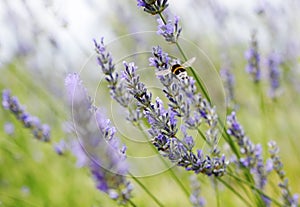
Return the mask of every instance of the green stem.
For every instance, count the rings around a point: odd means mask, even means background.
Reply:
[[[137,207],[137,206],[132,200],[128,200],[128,201],[132,207]]]
[[[133,178],[134,181],[138,183],[141,188],[153,199],[158,206],[162,207],[164,206],[151,192],[137,179],[134,175],[129,172],[128,174],[132,177],[130,178]]]
[[[215,188],[216,196],[217,203],[217,207],[220,207],[221,206],[220,201],[220,195],[218,185],[218,183],[216,179],[214,179]]]
[[[216,178],[222,183],[229,189],[237,196],[248,206],[251,207],[252,205],[239,194],[233,187],[226,182],[220,178]]]
[[[194,67],[190,67],[191,69],[192,74],[198,85],[203,93],[205,97],[208,101],[210,104],[211,102],[211,100],[206,90],[205,89],[205,88],[198,77],[194,69],[192,68]],[[188,59],[183,50],[178,42],[175,42],[176,46],[178,49],[184,60],[185,61],[189,60]],[[160,11],[159,13],[158,13],[160,17],[164,24],[166,24],[166,21],[164,17],[161,13]]]
[[[256,187],[256,186],[249,182],[244,180],[239,177],[235,176],[234,174],[228,173],[227,174],[238,181],[243,183],[247,185],[252,189],[259,193],[259,194],[264,196],[271,200],[272,202],[278,206],[284,206],[281,204],[276,200],[272,198],[266,194],[261,190]]]

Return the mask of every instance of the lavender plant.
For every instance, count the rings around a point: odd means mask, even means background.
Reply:
[[[10,90],[6,89],[2,91],[2,105],[4,109],[8,110],[22,123],[25,128],[29,128],[36,139],[41,140],[39,141],[49,142],[50,140],[50,127],[46,124],[41,124],[40,120],[37,117],[33,116],[26,112],[24,106],[20,105],[18,98],[14,96],[11,96]]]
[[[245,53],[245,57],[247,61],[246,72],[247,72],[251,75],[253,80],[255,83],[259,82],[261,78],[260,59],[260,55],[258,49],[258,43],[256,38],[256,34],[255,31],[252,35],[250,46],[250,47]]]
[[[220,70],[220,74],[224,82],[224,84],[227,96],[226,97],[226,103],[227,107],[232,108],[232,106],[235,102],[235,84],[235,80],[234,75],[230,69],[228,68],[224,68]]]
[[[72,108],[73,122],[73,131],[76,135],[77,139],[72,142],[71,149],[76,156],[81,160],[83,166],[88,166],[96,184],[97,189],[108,194],[112,199],[117,200],[119,204],[125,205],[131,198],[132,185],[125,177],[128,172],[128,166],[126,163],[126,157],[125,155],[126,147],[124,146],[120,148],[120,141],[115,137],[116,129],[112,127],[110,121],[105,118],[102,111],[93,105],[80,79],[79,75],[75,73],[76,74],[69,74],[65,81],[66,88],[68,96],[68,102]]]
[[[179,24],[179,17],[177,16],[175,16],[174,20],[174,24],[171,20],[169,20],[166,22],[164,22],[161,18],[157,19],[158,24],[158,28],[157,33],[158,34],[163,36],[167,42],[174,43],[176,43],[180,35],[182,28],[180,28],[178,22]]]
[[[200,183],[195,175],[191,175],[193,176],[190,176],[190,184],[192,189],[192,193],[190,197],[190,200],[193,206],[194,207],[204,207],[206,203],[205,198],[200,195],[201,191],[201,187]]]
[[[140,79],[136,72],[137,68],[133,63],[129,63],[124,62],[125,69],[122,74],[122,78],[125,80],[127,92],[133,96],[137,101],[137,107],[145,116],[150,126],[149,133],[152,138],[153,145],[166,157],[173,162],[189,171],[191,170],[197,173],[203,173],[209,175],[222,176],[225,172],[226,166],[227,164],[224,155],[220,157],[216,147],[213,151],[215,156],[213,157],[203,155],[202,149],[197,151],[197,155],[192,152],[194,146],[192,137],[188,136],[184,130],[185,137],[182,141],[176,137],[178,131],[176,114],[177,115],[181,116],[179,112],[172,108],[165,109],[162,102],[158,97],[154,103],[152,103],[152,93],[148,91],[144,83],[140,82]],[[167,68],[169,64],[158,62],[162,60],[169,61],[168,55],[163,53],[160,48],[154,49],[156,58],[154,57],[150,59],[150,64],[155,64]],[[210,113],[214,113],[214,110],[206,107],[207,103],[205,101],[202,103],[203,107],[196,112],[200,115],[202,112],[202,116],[206,117],[208,124],[212,127],[216,126],[212,119],[216,119]],[[190,94],[191,102],[193,98],[192,96],[195,91],[195,87],[193,79],[188,79],[185,86],[181,88],[183,89],[181,96],[185,94]],[[208,138],[210,135],[215,136],[214,132],[211,127],[212,131],[208,131]],[[187,125],[191,127],[191,121],[187,121]],[[105,74],[109,77],[113,76],[110,74]],[[186,115],[192,112],[186,111]],[[217,143],[217,139],[215,138],[214,142]],[[101,57],[104,55],[99,55],[98,59]],[[110,82],[109,78],[106,79]]]
[[[278,94],[280,86],[280,74],[281,74],[280,70],[279,65],[281,61],[279,55],[275,53],[273,53],[269,56],[268,61],[269,81],[270,83],[270,93],[269,93],[272,98],[276,98],[279,94]]]
[[[283,166],[284,166],[278,154],[279,154],[279,149],[275,141],[272,141],[268,143],[269,149],[269,153],[271,158],[272,164],[273,169],[279,177],[280,178],[280,182],[278,186],[281,188],[282,200],[283,198],[284,206],[298,207],[296,206],[300,205],[298,203],[299,195],[297,194],[292,195],[291,191],[289,186],[288,179],[284,170],[283,171]]]
[[[139,7],[143,7],[144,11],[148,13],[153,15],[158,14],[164,11],[168,6],[168,0],[137,0],[137,6]]]
[[[273,169],[279,176],[282,182],[279,186],[282,190],[282,195],[284,202],[284,206],[298,206],[298,198],[296,193],[293,197],[289,190],[288,183],[287,179],[283,170],[283,166],[278,155],[279,149],[274,141],[270,141],[269,146],[270,158],[264,163],[262,152],[262,146],[259,144],[255,145],[245,134],[242,126],[238,123],[235,112],[232,112],[227,118],[228,132],[231,136],[235,137],[240,149],[242,156],[239,160],[237,164],[249,169],[254,176],[256,185],[259,190],[260,195],[265,206],[270,206],[272,201],[278,205],[278,202],[263,193],[266,185],[268,182],[267,177]]]
[[[124,73],[124,77],[127,83],[127,88],[132,95],[137,99],[151,127],[149,132],[153,138],[153,143],[159,151],[162,151],[164,156],[168,157],[171,161],[175,162],[179,166],[185,167],[186,170],[191,170],[197,173],[202,173],[208,175],[222,176],[225,172],[226,166],[225,156],[219,157],[211,157],[208,155],[204,156],[201,150],[197,150],[197,155],[192,152],[193,146],[193,142],[191,137],[187,137],[182,141],[175,136],[178,130],[177,125],[177,120],[172,109],[165,109],[160,99],[156,98],[155,104],[151,103],[152,95],[147,89],[145,85],[139,81],[139,77],[136,73],[137,67],[132,63],[127,64],[125,61],[124,63],[125,68]]]

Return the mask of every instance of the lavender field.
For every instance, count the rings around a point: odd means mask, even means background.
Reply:
[[[299,207],[300,179],[300,140],[300,40],[299,2],[290,0],[283,2],[270,0],[242,2],[235,0],[226,1],[212,0],[201,1],[141,0],[64,1],[50,0],[41,1],[25,0],[14,1],[2,0],[0,4],[0,86],[1,92],[0,129],[0,206],[117,206],[148,207],[191,206],[195,207],[214,206],[218,207],[227,206],[267,207],[274,206]]]

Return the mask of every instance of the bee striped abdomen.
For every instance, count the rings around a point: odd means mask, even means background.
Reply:
[[[185,79],[187,77],[187,73],[185,68],[181,65],[177,64],[176,64],[172,66],[171,71],[177,78],[181,79]]]

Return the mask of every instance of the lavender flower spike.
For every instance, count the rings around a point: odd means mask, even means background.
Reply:
[[[273,53],[269,56],[268,61],[269,76],[270,84],[270,95],[273,99],[274,98],[279,94],[277,93],[280,86],[280,70],[279,65],[281,61],[279,55],[274,53]]]
[[[252,76],[255,83],[259,82],[261,78],[260,60],[260,56],[258,50],[258,44],[256,39],[256,35],[254,32],[252,35],[251,44],[250,48],[245,52],[245,57],[248,62],[246,68],[246,72],[248,72]]]
[[[168,6],[168,0],[137,0],[137,6],[139,7],[143,7],[145,12],[146,12],[153,15],[163,12]]]
[[[190,197],[190,201],[193,205],[193,207],[204,207],[206,202],[204,198],[205,197],[200,196],[201,190],[200,183],[195,175],[191,175],[190,177],[190,181],[191,185],[192,193]]]
[[[120,141],[115,137],[116,130],[104,116],[103,112],[93,105],[81,80],[78,74],[74,73],[68,75],[65,81],[67,92],[69,95],[69,102],[72,107],[74,126],[73,132],[77,134],[77,139],[72,143],[71,150],[80,161],[81,166],[88,166],[95,181],[97,189],[109,195],[113,199],[122,204],[126,204],[131,197],[132,185],[127,181],[125,176],[128,171],[128,166],[126,162],[125,147],[120,147]]]
[[[46,142],[50,142],[50,128],[49,126],[45,124],[41,124],[40,120],[36,117],[32,116],[26,112],[25,111],[23,106],[21,106],[19,102],[17,97],[12,97],[9,90],[5,89],[2,93],[2,104],[4,108],[4,109],[9,110],[15,115],[17,119],[21,121],[23,123],[24,127],[31,129],[32,133],[36,139]]]
[[[275,141],[272,141],[268,143],[269,148],[269,152],[271,157],[272,162],[274,171],[276,172],[279,177],[281,181],[279,184],[279,186],[282,190],[282,197],[284,202],[284,206],[297,207],[298,205],[298,199],[299,195],[297,194],[292,195],[288,184],[288,178],[286,178],[285,173],[283,169],[283,163],[282,163],[278,154],[279,154],[279,149]]]
[[[117,72],[115,72],[115,66],[113,63],[113,59],[112,55],[108,52],[107,53],[106,48],[104,44],[104,39],[102,36],[100,43],[99,43],[95,40],[94,39],[95,51],[96,49],[98,63],[101,67],[102,71],[105,75],[105,80],[109,83],[110,95],[119,103],[124,107],[128,107],[130,100],[130,96],[124,89],[124,88],[123,84],[119,82],[119,76]]]
[[[249,169],[254,176],[256,185],[259,189],[263,190],[267,182],[267,176],[270,172],[269,167],[269,162],[265,165],[263,161],[262,150],[262,146],[259,144],[255,145],[245,134],[242,126],[238,123],[235,112],[232,112],[227,118],[228,129],[227,132],[230,135],[236,138],[236,140],[240,148],[240,151],[242,155],[240,159],[238,164],[240,164],[244,167]],[[260,195],[262,200],[266,206],[270,206],[270,199],[264,195]]]
[[[159,25],[158,24],[158,29],[157,34],[162,35],[165,39],[167,42],[176,43],[178,39],[182,29],[178,24],[179,20],[179,17],[177,16],[175,16],[174,23],[170,20],[169,19],[167,23],[164,23],[162,19],[158,19],[157,21]]]

